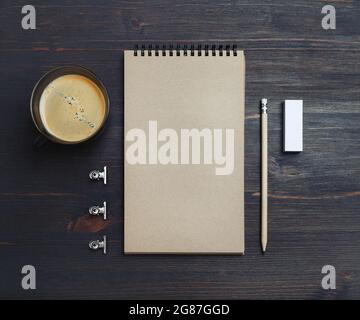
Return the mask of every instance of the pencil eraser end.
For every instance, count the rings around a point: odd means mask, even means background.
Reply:
[[[285,100],[284,105],[284,114],[283,141],[283,152],[299,152],[303,151],[303,100]]]

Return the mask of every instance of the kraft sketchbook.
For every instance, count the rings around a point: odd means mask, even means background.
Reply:
[[[125,137],[124,148],[125,186],[124,221],[124,253],[217,254],[244,254],[244,137],[245,85],[245,60],[243,51],[215,48],[211,50],[129,50],[124,52]]]

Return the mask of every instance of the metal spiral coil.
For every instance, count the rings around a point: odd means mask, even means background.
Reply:
[[[196,47],[193,43],[190,46],[185,44],[183,45],[178,44],[174,46],[173,44],[163,45],[156,44],[154,45],[140,45],[136,44],[134,48],[134,56],[171,56],[169,57],[178,56],[216,56],[218,52],[219,56],[237,56],[237,45],[211,45],[207,44],[203,45],[199,44]]]

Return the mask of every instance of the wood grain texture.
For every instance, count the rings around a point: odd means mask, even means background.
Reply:
[[[360,299],[360,145],[359,140],[360,102],[360,7],[357,1],[330,1],[337,9],[337,30],[326,31],[321,28],[321,9],[328,1],[285,0],[201,1],[131,1],[97,0],[31,1],[37,7],[37,31],[24,31],[21,27],[21,11],[24,1],[2,0],[0,6],[0,99],[1,103],[0,150],[1,175],[0,196],[0,298],[141,298],[332,299]],[[135,43],[168,43],[193,44],[208,43],[233,43],[246,50],[247,66],[246,110],[246,253],[244,257],[221,256],[123,256],[123,80],[122,49],[132,49]],[[31,147],[37,135],[29,111],[29,100],[33,86],[43,73],[56,65],[79,64],[94,70],[109,90],[111,102],[110,118],[105,131],[97,140],[78,146],[62,146],[49,143],[36,152]],[[269,244],[265,256],[260,251],[260,131],[259,100],[262,96],[269,98]],[[304,99],[304,152],[297,154],[282,154],[282,120],[281,103],[286,99]],[[21,266],[31,264],[37,267],[37,291],[21,290]],[[321,288],[321,267],[326,264],[335,265],[337,272],[337,290],[327,292]],[[105,200],[109,203],[109,223],[86,217],[87,208]],[[87,242],[104,234],[109,238],[109,252],[107,256],[87,250]],[[89,170],[105,166],[110,168],[109,184],[105,186],[88,181]]]

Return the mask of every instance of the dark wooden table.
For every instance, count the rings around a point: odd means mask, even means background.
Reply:
[[[30,1],[37,8],[37,29],[24,31],[21,27],[21,9],[28,1],[2,0],[0,6],[0,96],[1,100],[0,153],[1,174],[0,193],[0,298],[220,298],[253,299],[258,298],[321,299],[360,298],[360,56],[360,10],[358,1],[330,1],[337,8],[337,30],[323,30],[321,26],[321,9],[328,1],[285,0],[273,1],[164,1],[67,0],[57,1]],[[246,256],[123,256],[123,50],[132,48],[136,43],[145,44],[235,44],[246,50],[247,64],[246,117]],[[110,117],[105,131],[97,140],[78,146],[63,146],[49,143],[36,151],[31,147],[37,134],[29,113],[29,100],[34,83],[50,68],[67,64],[79,64],[92,69],[99,75],[109,90],[111,101]],[[265,256],[261,254],[259,241],[260,139],[259,99],[264,96],[269,98],[270,186],[269,249]],[[304,99],[304,152],[297,154],[282,154],[282,101],[292,99]],[[21,267],[27,264],[35,265],[37,272],[37,289],[24,291],[21,287]],[[324,291],[321,286],[322,266],[332,264],[337,272],[336,290]],[[87,217],[87,207],[107,200],[110,208],[109,222]],[[108,186],[88,181],[89,170],[105,166],[111,169]],[[109,255],[88,250],[88,241],[107,235],[109,240]]]

